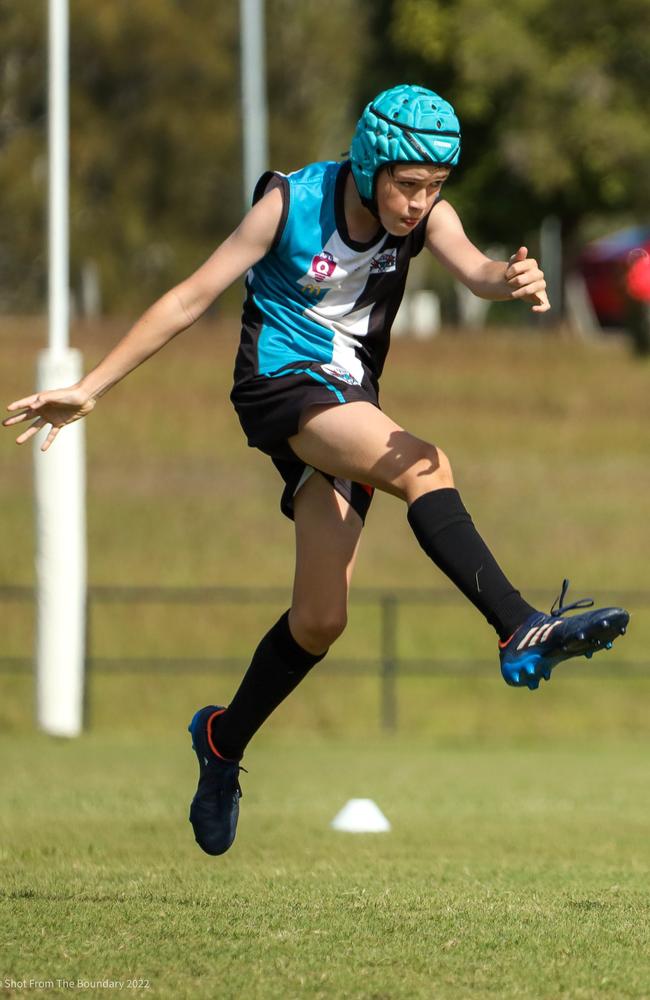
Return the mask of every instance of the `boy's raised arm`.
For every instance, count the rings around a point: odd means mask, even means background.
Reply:
[[[98,398],[198,319],[220,294],[268,252],[275,237],[282,213],[282,195],[278,188],[265,195],[247,214],[237,228],[192,275],[166,293],[146,311],[102,361],[76,385],[64,389],[44,391],[12,402],[7,408],[14,414],[3,421],[3,425],[9,427],[24,421],[34,421],[16,440],[22,445],[47,424],[53,425],[42,446],[43,452],[48,449],[63,426],[87,415],[94,407]]]
[[[543,272],[535,260],[528,257],[527,247],[520,247],[507,261],[494,261],[484,255],[469,239],[456,212],[448,202],[443,201],[431,212],[427,226],[426,245],[432,254],[459,280],[479,297],[494,300],[523,299],[531,304],[533,312],[545,312],[550,309]]]

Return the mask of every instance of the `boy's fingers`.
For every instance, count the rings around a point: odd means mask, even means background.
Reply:
[[[511,293],[511,299],[524,298],[534,294],[543,293],[546,287],[546,281],[542,278],[537,281],[529,283],[519,288]]]
[[[41,447],[41,452],[46,452],[49,448],[55,439],[61,429],[60,427],[55,427],[53,426],[50,431]]]
[[[527,248],[523,247],[510,257],[505,274],[506,279],[509,280],[516,275],[525,273],[530,269],[535,267],[537,262],[527,257]]]
[[[525,259],[528,254],[528,250],[526,246],[521,246],[515,253],[511,255],[510,259],[510,263],[514,263]]]
[[[8,427],[33,417],[32,411],[23,411],[22,413],[6,418],[2,422],[3,426],[7,426]]]
[[[532,306],[532,311],[539,312],[544,312],[550,310],[551,306],[546,292],[542,291],[537,295],[538,303]]]
[[[36,434],[47,422],[41,417],[16,439],[16,444],[23,444]]]
[[[50,446],[61,429],[60,427],[51,427],[49,433],[43,442],[41,446],[41,451],[46,451]]]
[[[10,411],[26,407],[31,407],[38,403],[39,399],[39,394],[33,394],[28,397],[10,403],[6,408]]]
[[[513,274],[507,279],[513,289],[520,289],[534,284],[536,285],[541,281],[545,281],[543,273],[539,268],[532,268],[525,271]]]
[[[550,305],[544,284],[540,287],[533,287],[525,298],[532,303],[531,307],[533,311],[545,311],[550,308]]]

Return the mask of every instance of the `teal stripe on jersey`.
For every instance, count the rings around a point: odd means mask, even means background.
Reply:
[[[338,402],[342,403],[346,402],[344,395],[333,385],[327,381],[324,377],[310,369],[285,369],[281,371],[270,373],[266,373],[268,378],[278,378],[292,374],[305,374],[309,376],[314,380],[322,384],[336,396]]]
[[[336,387],[331,384],[322,376],[311,370],[307,370],[306,373],[314,380],[324,385],[335,394],[339,402],[344,403],[345,399],[344,395]]]
[[[302,356],[325,363],[332,361],[332,330],[304,315],[304,311],[321,298],[323,292],[315,280],[311,286],[299,282],[309,271],[313,258],[327,243],[336,229],[334,202],[335,186],[340,164],[336,162],[314,163],[286,177],[289,187],[289,208],[284,230],[277,246],[252,268],[249,278],[249,290],[263,319],[257,345],[258,372],[262,374],[271,372]]]

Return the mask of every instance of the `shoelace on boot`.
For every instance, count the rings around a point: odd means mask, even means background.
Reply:
[[[563,601],[569,587],[569,580],[564,578],[560,593],[553,603],[550,611],[551,617],[558,617],[563,615],[570,610],[585,608],[593,606],[595,600],[588,598],[581,599],[571,604],[564,605]]]
[[[242,798],[243,796],[243,792],[240,785],[239,780],[237,780],[236,786],[239,793],[239,797]],[[239,765],[238,770],[238,774],[243,771],[243,772],[248,773],[248,771],[244,766]]]

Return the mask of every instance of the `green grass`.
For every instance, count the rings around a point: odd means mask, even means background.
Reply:
[[[230,854],[210,860],[194,845],[185,810],[195,782],[195,761],[178,727],[165,737],[101,734],[72,743],[23,738],[2,739],[2,876],[0,933],[3,978],[88,980],[142,978],[150,981],[152,995],[292,1000],[301,997],[376,1000],[455,1000],[468,997],[595,998],[647,998],[650,979],[647,744],[562,742],[546,746],[448,746],[434,740],[305,740],[262,736],[249,754],[239,837]],[[328,822],[349,797],[373,797],[394,824],[390,835],[350,835],[331,832]]]

